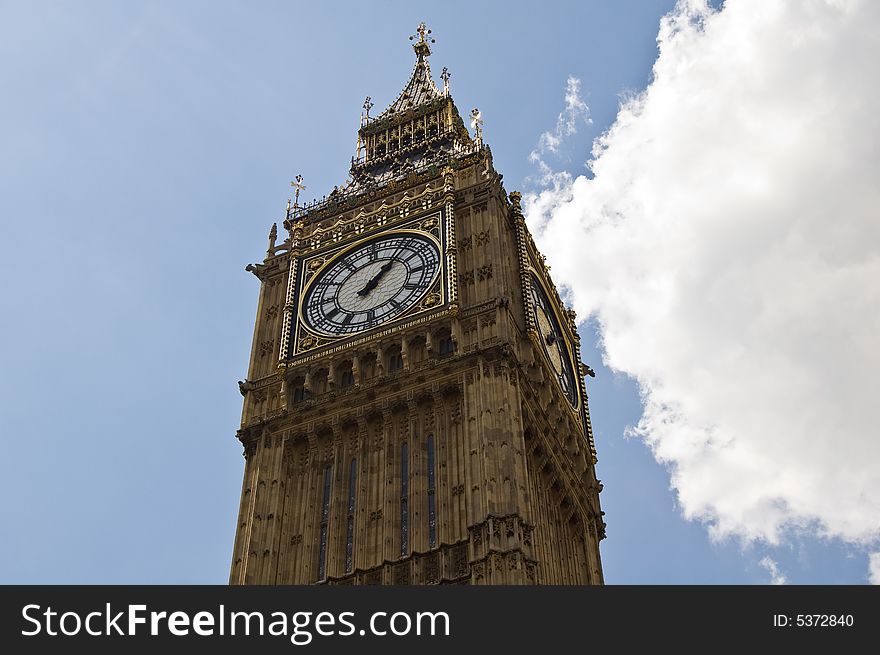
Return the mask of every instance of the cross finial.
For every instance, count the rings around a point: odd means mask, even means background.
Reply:
[[[420,23],[417,29],[417,34],[419,38],[422,43],[426,41],[426,34],[430,34],[432,31],[427,29],[425,22],[420,22]],[[411,39],[415,38],[415,34],[414,36],[410,37]]]
[[[449,80],[451,76],[449,72],[447,67],[443,67],[442,71],[440,76],[443,81],[444,87],[444,94],[447,98],[449,95]]]
[[[412,45],[419,59],[420,59],[431,54],[429,43],[435,43],[434,39],[429,37],[432,31],[426,27],[424,22],[421,21],[417,29],[417,34],[409,37],[411,41],[418,39],[418,41]]]
[[[369,113],[371,109],[374,105],[372,101],[370,96],[367,96],[363,104],[363,110],[364,108],[366,118],[369,119]]]
[[[290,184],[295,190],[294,208],[299,208],[298,200],[300,192],[306,189],[306,186],[302,184],[303,179],[302,175],[297,175],[294,180]]]
[[[474,131],[474,140],[480,147],[482,144],[482,130],[483,120],[480,112],[476,107],[471,110],[471,127]]]

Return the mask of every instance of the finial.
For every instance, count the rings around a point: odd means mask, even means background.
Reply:
[[[293,207],[298,208],[299,207],[298,200],[300,192],[306,189],[306,186],[302,184],[303,179],[302,175],[297,175],[294,182],[293,180],[290,184],[295,190],[295,197]]]
[[[269,238],[269,242],[267,252],[267,256],[273,256],[275,251],[275,246],[277,238],[277,224],[273,223],[270,230],[268,240]]]
[[[471,127],[474,131],[474,140],[478,146],[482,146],[482,130],[483,120],[480,112],[476,107],[471,110]]]
[[[440,76],[443,81],[444,86],[443,89],[445,97],[449,97],[449,80],[451,76],[449,72],[447,67],[443,67],[442,71]]]
[[[421,22],[417,29],[417,34],[409,37],[411,41],[418,38],[417,42],[412,45],[419,60],[431,54],[430,48],[429,44],[436,41],[432,38],[427,36],[431,34],[431,30],[427,28],[425,23]]]
[[[372,101],[370,96],[367,96],[363,104],[364,114],[364,119],[362,120],[362,124],[366,124],[370,118],[369,114],[370,110],[374,105]]]

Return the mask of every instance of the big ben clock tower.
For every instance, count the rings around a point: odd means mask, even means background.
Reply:
[[[472,111],[474,137],[468,131],[451,96],[445,68],[438,88],[429,70],[430,31],[422,24],[413,40],[416,60],[412,75],[395,102],[374,118],[368,97],[348,181],[318,203],[290,205],[284,225],[289,237],[277,245],[274,225],[265,261],[248,267],[262,282],[247,381],[239,383],[245,401],[239,437],[246,460],[230,581],[235,584],[602,584],[599,544],[604,532],[586,391],[573,312],[564,307],[524,222],[519,193],[506,193],[482,137],[479,111]]]

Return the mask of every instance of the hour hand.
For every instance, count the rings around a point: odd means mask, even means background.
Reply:
[[[361,290],[357,292],[357,295],[364,297],[377,286],[380,278],[390,269],[393,264],[393,259],[384,264],[380,269],[366,284]]]
[[[374,277],[368,281],[364,287],[357,292],[357,295],[363,297],[367,295],[370,291],[376,287],[378,283],[378,278]]]

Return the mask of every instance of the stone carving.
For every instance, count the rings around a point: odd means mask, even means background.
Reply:
[[[410,567],[409,561],[395,565],[392,572],[394,585],[407,585],[411,584]]]
[[[452,571],[454,577],[459,577],[467,574],[469,568],[467,550],[467,544],[460,544],[453,549],[452,556]]]
[[[426,584],[436,584],[439,580],[439,555],[436,553],[431,553],[424,559],[423,568],[423,582]]]

